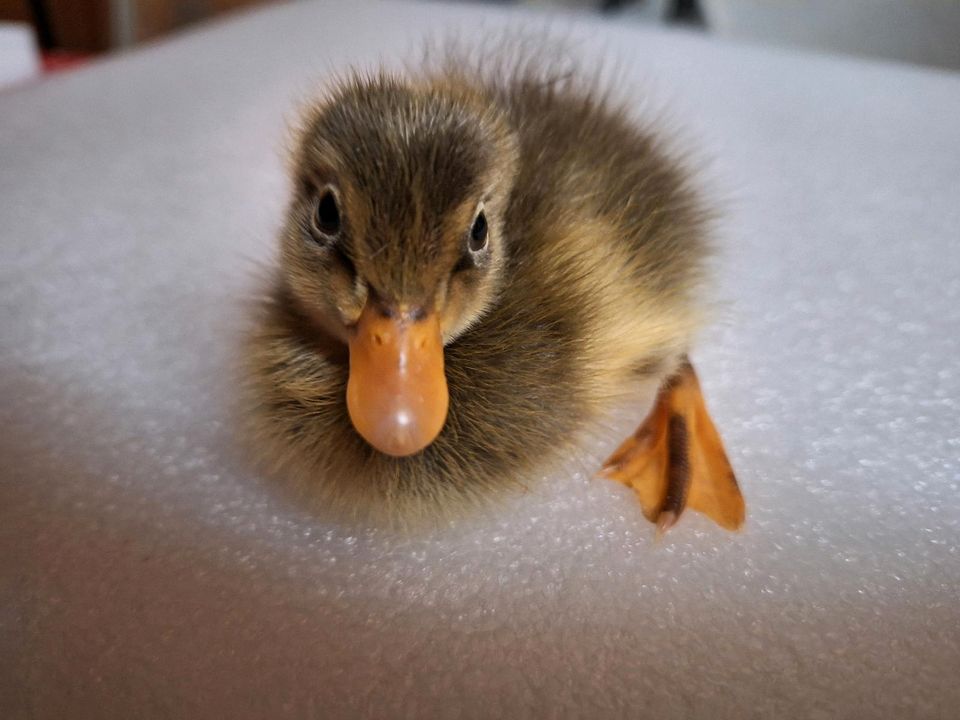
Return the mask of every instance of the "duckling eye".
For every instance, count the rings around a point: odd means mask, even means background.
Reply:
[[[341,227],[341,221],[339,209],[334,194],[331,190],[327,190],[320,198],[317,204],[314,219],[315,228],[322,235],[330,237],[337,235]]]
[[[473,252],[478,252],[486,247],[488,235],[488,224],[483,209],[477,215],[472,226],[468,243],[469,250]]]

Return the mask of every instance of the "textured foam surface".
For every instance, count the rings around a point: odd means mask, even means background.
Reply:
[[[291,106],[336,67],[406,56],[427,28],[456,27],[467,36],[519,17],[462,7],[352,4],[345,6],[299,4],[250,15],[0,97],[0,717],[370,717],[948,718],[960,713],[960,429],[960,77],[947,73],[762,50],[584,22],[567,29],[588,64],[600,49],[621,60],[629,82],[665,101],[712,163],[712,184],[731,199],[721,230],[727,247],[718,276],[723,316],[694,351],[707,396],[745,491],[750,513],[745,533],[731,536],[691,514],[658,546],[626,488],[589,479],[600,449],[591,447],[570,473],[538,482],[496,511],[415,538],[337,525],[312,516],[250,468],[230,428],[234,386],[228,371],[259,267],[270,260],[285,197],[281,144]]]
[[[0,90],[25,82],[37,77],[40,73],[40,63],[32,26],[24,23],[15,23],[0,21]]]

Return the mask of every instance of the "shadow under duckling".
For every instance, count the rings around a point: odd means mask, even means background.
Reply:
[[[487,73],[454,63],[410,77],[384,73],[346,78],[306,114],[293,160],[293,193],[282,234],[280,269],[246,352],[256,448],[321,503],[352,514],[415,521],[483,502],[499,490],[522,487],[525,480],[567,457],[588,428],[647,379],[662,383],[654,408],[635,434],[625,441],[600,472],[635,489],[646,517],[665,531],[687,506],[706,513],[725,528],[736,529],[744,522],[744,501],[685,354],[702,315],[699,293],[709,252],[705,212],[683,169],[616,104],[569,77],[551,79],[522,65],[512,74]]]

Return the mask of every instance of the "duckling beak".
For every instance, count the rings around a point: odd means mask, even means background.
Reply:
[[[371,300],[362,312],[349,343],[349,378],[347,388],[347,406],[352,423],[359,434],[378,450],[391,456],[407,456],[419,452],[434,440],[445,423],[449,401],[444,369],[443,346],[439,318],[435,313],[424,313],[418,309],[397,311],[383,308]]]

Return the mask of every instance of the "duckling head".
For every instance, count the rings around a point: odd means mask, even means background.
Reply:
[[[346,388],[347,409],[354,428],[371,446],[388,455],[405,456],[419,452],[435,439],[446,421],[449,399],[444,369],[444,348],[478,320],[495,299],[505,266],[504,217],[517,165],[516,139],[500,109],[477,92],[448,81],[417,84],[387,75],[346,81],[308,114],[294,157],[295,188],[282,241],[282,274],[298,306],[316,325],[349,347],[349,378]]]

